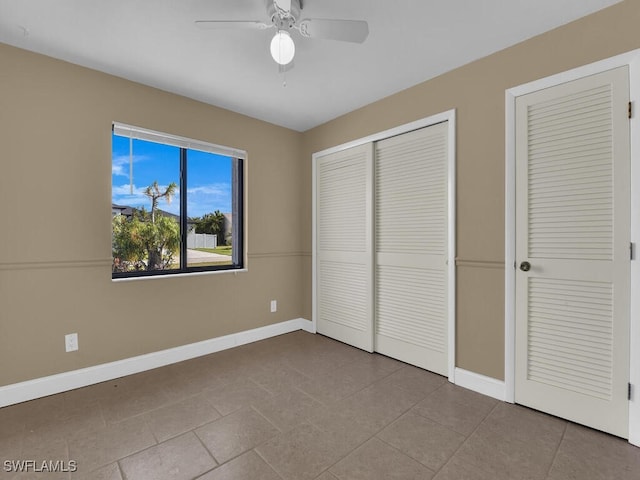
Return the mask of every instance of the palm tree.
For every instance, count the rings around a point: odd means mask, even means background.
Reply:
[[[163,256],[163,252],[168,243],[171,245],[179,241],[179,232],[177,238],[170,224],[175,223],[168,218],[162,220],[168,220],[170,225],[165,225],[166,222],[159,222],[163,225],[156,225],[156,212],[159,200],[164,197],[169,205],[171,200],[177,189],[177,185],[174,181],[168,185],[164,192],[161,192],[157,180],[145,189],[144,194],[151,199],[151,224],[152,226],[146,248],[148,255],[148,261],[147,270],[164,269]],[[170,227],[167,232],[165,227]]]
[[[147,187],[144,192],[145,195],[150,198],[152,203],[151,208],[151,219],[153,224],[155,224],[155,215],[158,205],[159,199],[165,198],[169,205],[175,193],[177,188],[177,183],[173,182],[168,185],[164,192],[160,193],[160,188],[157,181],[154,181],[153,184]]]

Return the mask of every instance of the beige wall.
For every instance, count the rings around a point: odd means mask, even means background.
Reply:
[[[300,317],[303,295],[300,218],[301,134],[134,83],[0,44],[0,206],[0,386],[138,355]],[[112,120],[246,150],[248,154],[248,273],[111,282],[111,202],[111,126]],[[64,334],[79,332],[79,352],[64,353]],[[268,313],[270,299],[278,299],[278,313]]]
[[[503,378],[504,138],[504,90],[510,87],[640,47],[640,3],[628,1],[399,93],[302,134],[107,75],[0,44],[0,219],[0,386],[142,354],[299,317],[311,319],[311,153],[453,108],[457,109],[458,269],[457,366],[497,378]],[[246,150],[249,154],[248,171],[249,273],[117,282],[110,280],[110,128],[112,120]],[[64,354],[63,336],[78,331],[80,351]],[[278,299],[279,312],[268,314],[269,299]]]
[[[504,98],[506,89],[640,47],[640,2],[634,0],[625,2],[480,60],[367,106],[309,131],[304,134],[304,155],[305,203],[302,223],[305,251],[311,248],[311,155],[318,151],[454,108],[457,112],[457,315],[456,366],[499,379],[504,377],[504,247]],[[310,259],[303,266],[307,283],[304,293],[311,292]],[[311,304],[310,297],[304,296],[303,316],[310,317]]]

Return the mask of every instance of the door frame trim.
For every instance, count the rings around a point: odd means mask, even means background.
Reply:
[[[316,331],[317,314],[316,283],[317,268],[316,221],[317,216],[316,187],[317,159],[328,154],[339,152],[363,144],[375,142],[447,121],[448,125],[448,170],[447,174],[448,188],[448,250],[447,254],[448,296],[448,378],[450,382],[455,383],[455,356],[456,280],[455,275],[456,235],[456,137],[456,110],[452,109],[441,113],[433,115],[352,141],[323,150],[312,154],[312,316],[313,330]]]
[[[630,123],[631,193],[631,242],[640,246],[640,49],[639,49],[508,89],[505,93],[505,283],[505,401],[515,403],[515,272],[516,179],[515,168],[515,105],[517,97],[543,89],[623,66],[629,66],[630,86],[630,98],[633,108],[633,114]],[[640,447],[640,295],[630,295],[630,382],[633,386],[632,398],[629,402],[629,442]],[[637,253],[631,262],[631,292],[640,291],[640,262]]]

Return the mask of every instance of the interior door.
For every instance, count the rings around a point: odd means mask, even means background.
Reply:
[[[628,437],[629,321],[630,255],[630,146],[627,107],[629,99],[628,67],[623,67],[519,97],[516,102],[516,361],[515,402],[623,437]]]
[[[316,325],[318,332],[369,352],[373,351],[372,204],[372,144],[365,144],[318,158],[316,168]]]
[[[448,122],[431,126],[377,142],[375,148],[375,334],[375,350],[384,354],[443,375],[448,375],[447,351],[448,339],[447,279],[448,235]]]

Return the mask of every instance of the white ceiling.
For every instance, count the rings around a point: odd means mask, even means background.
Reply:
[[[304,131],[360,107],[524,40],[616,3],[621,0],[304,0],[302,18],[362,19],[369,23],[370,35],[365,44],[353,44],[294,36],[296,47],[295,67],[283,79],[269,53],[269,42],[275,31],[227,30],[201,30],[194,26],[194,20],[268,20],[264,0],[0,0],[0,42],[41,53],[112,74],[300,131]]]

